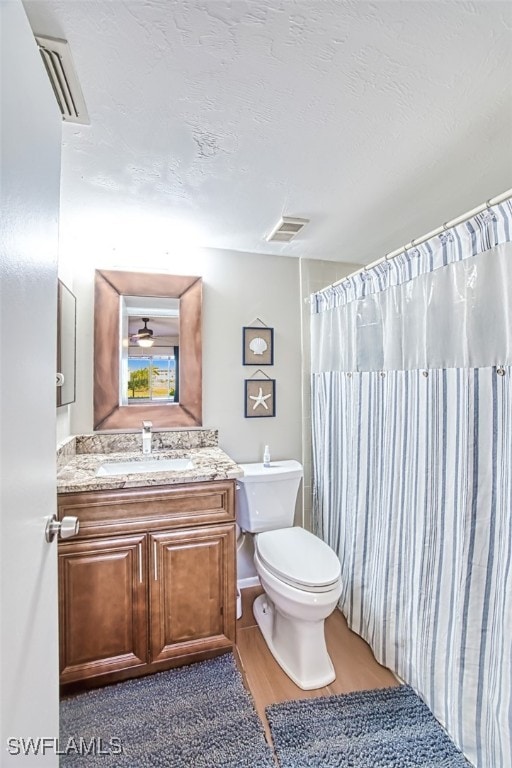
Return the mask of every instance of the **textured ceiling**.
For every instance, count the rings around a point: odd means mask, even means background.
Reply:
[[[344,2],[337,0],[249,0],[240,3],[217,0],[141,0],[137,2],[97,2],[38,0],[24,3],[34,32],[68,39],[90,116],[91,126],[63,125],[62,225],[80,241],[101,230],[114,248],[151,230],[151,249],[178,248],[182,237],[194,245],[368,263],[512,186],[512,4],[507,2]],[[282,214],[310,218],[312,223],[291,244],[267,243],[265,238]]]

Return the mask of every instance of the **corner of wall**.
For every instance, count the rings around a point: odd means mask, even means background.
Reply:
[[[312,507],[313,483],[311,413],[311,361],[310,348],[311,344],[310,329],[310,295],[359,269],[361,265],[335,261],[327,261],[319,259],[300,259],[299,269],[301,308],[301,343],[303,364],[301,393],[302,399],[302,463],[304,468],[303,489],[303,514],[302,525],[308,530],[313,530]]]

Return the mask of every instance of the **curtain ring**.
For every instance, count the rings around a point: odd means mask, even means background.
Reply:
[[[490,198],[489,200],[487,200],[485,204],[487,209],[489,210],[491,206],[490,202]]]

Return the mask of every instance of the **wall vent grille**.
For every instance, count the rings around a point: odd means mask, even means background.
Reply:
[[[67,122],[82,124],[89,124],[89,119],[82,91],[74,67],[67,41],[54,38],[36,35],[35,38],[55,95],[63,120]]]
[[[301,232],[305,225],[309,223],[309,219],[301,218],[287,217],[283,216],[274,229],[267,238],[267,242],[289,242],[297,236]]]

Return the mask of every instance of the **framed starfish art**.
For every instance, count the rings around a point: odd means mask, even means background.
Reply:
[[[275,408],[275,379],[264,378],[260,379],[245,379],[245,418],[273,417],[276,415]]]

